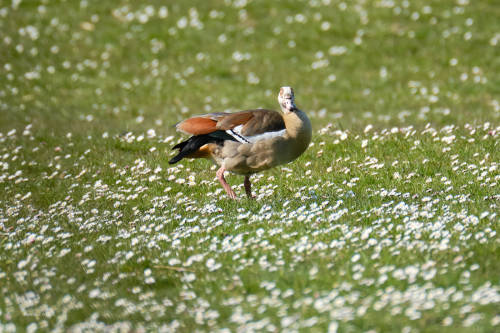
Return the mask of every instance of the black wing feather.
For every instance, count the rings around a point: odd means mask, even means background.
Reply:
[[[201,147],[206,144],[210,143],[214,143],[222,145],[224,141],[229,140],[233,141],[237,141],[235,138],[228,134],[224,131],[216,131],[208,134],[192,136],[187,140],[179,143],[171,149],[179,149],[179,153],[170,160],[168,164],[173,164],[179,161],[190,154],[195,152]]]

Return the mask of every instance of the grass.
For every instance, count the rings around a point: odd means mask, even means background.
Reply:
[[[0,288],[0,331],[185,331],[494,332],[500,323],[498,212],[499,110],[498,8],[493,1],[340,2],[336,1],[201,1],[166,3],[152,0],[145,2],[111,1],[31,1],[0,3]],[[304,155],[294,162],[252,177],[255,200],[246,200],[240,175],[226,177],[242,200],[229,201],[215,179],[215,167],[208,162],[184,160],[173,166],[167,164],[173,145],[181,138],[171,125],[193,114],[261,107],[276,108],[277,89],[284,84],[295,88],[298,106],[308,113],[314,126],[313,142]]]

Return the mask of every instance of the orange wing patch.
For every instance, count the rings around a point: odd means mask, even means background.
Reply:
[[[183,121],[177,125],[177,129],[188,134],[195,135],[201,135],[210,133],[215,131],[218,129],[216,128],[217,122],[209,118],[201,117],[194,117]]]

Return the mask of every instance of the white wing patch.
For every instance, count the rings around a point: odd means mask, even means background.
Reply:
[[[277,131],[267,132],[261,134],[250,136],[245,136],[241,134],[241,130],[243,126],[244,125],[239,125],[230,130],[226,130],[226,134],[227,133],[233,137],[238,141],[242,143],[254,143],[261,140],[265,140],[270,139],[276,137],[284,136],[286,132],[286,129],[281,130]]]
[[[271,138],[284,136],[286,132],[286,129],[282,129],[284,130],[270,132],[266,132],[258,135],[250,136],[246,137],[246,139],[252,143],[254,143],[258,141],[263,140],[271,139]]]
[[[241,134],[241,130],[243,126],[244,125],[240,125],[235,127],[233,129],[227,130],[226,131],[226,132],[238,141],[242,143],[251,143]]]

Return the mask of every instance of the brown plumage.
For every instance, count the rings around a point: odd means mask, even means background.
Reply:
[[[214,113],[197,116],[184,120],[176,125],[177,129],[187,134],[196,135],[207,134],[219,130],[230,130],[242,124],[241,134],[245,136],[251,136],[261,134],[267,132],[277,131],[285,129],[283,117],[277,111],[262,109],[256,110],[248,110],[231,113]]]
[[[245,175],[244,183],[246,194],[252,198],[249,176],[254,173],[294,160],[306,150],[310,142],[312,134],[311,124],[307,116],[295,106],[293,90],[289,87],[281,87],[278,98],[283,114],[270,110],[249,110],[232,113],[214,113],[193,117],[180,122],[176,127],[180,131],[193,136],[173,147],[180,152],[168,162],[175,163],[185,157],[196,158],[210,158],[221,167],[217,172],[217,177],[228,195],[234,199],[236,195],[224,178],[225,170]]]

